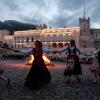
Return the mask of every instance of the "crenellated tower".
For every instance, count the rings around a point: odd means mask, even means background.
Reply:
[[[93,43],[93,39],[91,34],[90,31],[90,19],[88,16],[87,20],[84,16],[84,18],[80,18],[79,21],[80,33],[79,44],[80,48],[93,48],[94,47]]]
[[[79,23],[80,31],[79,44],[80,48],[85,48],[83,49],[88,48],[93,48],[94,46],[93,42],[93,38],[90,31],[90,17],[86,18],[85,15],[86,17],[85,12],[85,0],[84,1],[84,12],[83,10],[84,14],[84,17],[83,18],[79,18]]]

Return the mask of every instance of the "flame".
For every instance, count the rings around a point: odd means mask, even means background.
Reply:
[[[54,65],[46,55],[43,55],[42,58],[43,58],[46,65],[47,66],[54,66]],[[32,55],[30,55],[28,59],[28,61],[26,61],[27,66],[28,65],[31,65],[34,60],[34,56]]]

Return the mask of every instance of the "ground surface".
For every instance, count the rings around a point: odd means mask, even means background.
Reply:
[[[30,66],[24,64],[24,61],[18,60],[1,60],[0,63],[0,67],[2,67],[5,71],[5,75],[11,79],[11,83],[9,87],[7,89],[6,84],[7,83],[1,80],[0,83],[0,100],[100,100],[100,78],[98,78],[98,83],[96,84],[92,84],[91,82],[93,77],[91,73],[88,70],[89,65],[82,65],[82,72],[83,70],[82,76],[82,80],[80,84],[76,82],[78,81],[74,79],[76,78],[74,77],[72,77],[72,80],[70,84],[65,84],[66,78],[63,77],[63,72],[65,68],[65,63],[55,62],[55,67],[53,67],[49,66],[48,68],[52,76],[52,80],[50,84],[46,87],[45,87],[40,90],[30,90],[26,88],[23,86],[24,82],[24,80],[30,68]]]

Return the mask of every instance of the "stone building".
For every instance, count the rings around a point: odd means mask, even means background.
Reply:
[[[0,37],[1,41],[5,41],[10,44],[12,44],[13,49],[14,48],[21,49],[25,48],[29,48],[33,45],[35,40],[39,40],[42,41],[43,45],[48,48],[54,49],[58,49],[64,47],[69,44],[70,39],[75,39],[76,43],[76,45],[80,48],[87,50],[92,50],[100,48],[100,29],[97,29],[91,28],[90,23],[90,18],[86,18],[84,17],[79,19],[79,27],[69,27],[65,28],[67,27],[61,28],[47,28],[47,25],[43,24],[44,25],[37,25],[36,30],[19,31],[14,32],[14,35],[13,36],[9,36],[8,33],[4,31],[0,31]],[[3,32],[4,32],[2,35],[1,33]],[[8,34],[6,34],[4,35],[5,32],[6,33]]]
[[[20,48],[31,47],[34,41],[36,40],[40,40],[43,44],[43,46],[48,48],[55,49],[61,48],[69,44],[70,39],[72,39],[72,38],[76,40],[76,45],[79,46],[79,27],[71,27],[67,28],[60,28],[44,29],[40,30],[39,28],[39,30],[35,30],[21,31],[16,31],[14,34],[14,38],[15,42],[12,44],[17,46],[14,47],[18,48],[16,47]]]
[[[0,41],[4,41],[5,43],[5,36],[9,36],[9,31],[7,30],[0,30]]]
[[[79,21],[80,33],[79,42],[80,46],[79,44],[80,48],[81,48],[88,49],[86,48],[91,49],[96,49],[100,48],[100,29],[95,29],[90,27],[90,19],[88,16],[87,20],[84,16],[84,18],[81,19],[80,17]]]

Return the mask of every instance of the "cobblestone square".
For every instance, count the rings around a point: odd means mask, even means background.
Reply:
[[[25,61],[23,60],[1,60],[0,63],[0,67],[4,69],[5,71],[5,75],[11,79],[10,85],[7,89],[6,84],[7,83],[1,80],[0,83],[0,100],[100,100],[100,78],[98,78],[98,83],[96,84],[92,84],[91,82],[93,77],[91,73],[90,73],[88,69],[89,65],[82,64],[82,70],[83,72],[81,78],[81,83],[77,83],[77,82],[73,76],[70,84],[66,84],[66,79],[63,75],[63,72],[65,68],[65,63],[59,62],[54,62],[55,66],[56,67],[48,66],[48,68],[52,76],[52,78],[51,83],[47,86],[43,88],[40,90],[30,90],[26,88],[23,86],[25,78],[26,77],[29,70],[31,66],[27,65],[25,65]]]

